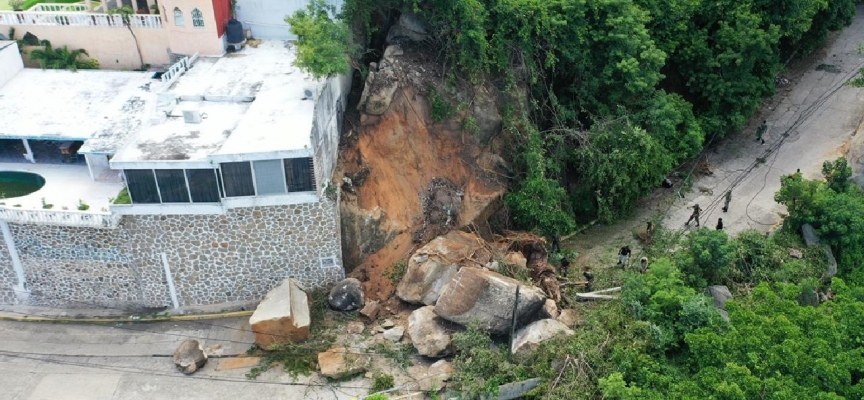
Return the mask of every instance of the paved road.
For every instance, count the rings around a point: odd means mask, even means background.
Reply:
[[[766,232],[780,222],[785,207],[774,202],[773,195],[780,187],[780,176],[792,174],[799,168],[806,178],[820,179],[822,161],[846,155],[850,146],[861,146],[860,140],[853,143],[864,116],[864,89],[842,85],[864,67],[864,55],[858,54],[858,48],[864,41],[864,7],[859,5],[857,15],[852,25],[844,29],[828,49],[822,61],[815,63],[837,66],[839,70],[810,70],[792,82],[787,95],[783,97],[760,118],[756,118],[742,134],[727,140],[708,156],[715,174],[696,178],[693,185],[693,191],[674,202],[665,220],[666,226],[678,229],[688,219],[692,205],[698,203],[706,211],[702,216],[703,225],[713,227],[721,216],[727,231],[733,234],[749,228]],[[767,120],[769,127],[765,146],[755,142],[755,127],[761,119]],[[722,213],[722,195],[731,186],[733,194],[729,212]],[[763,158],[765,163],[757,163],[758,158]]]
[[[255,359],[223,356],[243,355],[254,340],[245,318],[193,322],[167,322],[146,324],[98,325],[56,324],[0,321],[0,400],[96,400],[255,399],[347,399],[365,394],[367,383],[357,379],[332,385],[317,378],[300,378],[295,382],[279,368],[266,372],[255,381],[246,380],[244,375],[256,363]],[[176,370],[170,357],[181,342],[189,338],[198,340],[213,353],[225,358],[211,358],[205,366],[193,375],[186,376]]]

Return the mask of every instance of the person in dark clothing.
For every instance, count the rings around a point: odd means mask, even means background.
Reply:
[[[718,218],[718,221],[716,226],[716,230],[723,230],[723,222],[722,218]]]
[[[560,240],[558,235],[554,235],[553,237],[552,235],[552,253],[556,253],[560,252]]]
[[[592,286],[594,277],[592,273],[591,272],[589,267],[586,267],[584,271],[583,272],[583,276],[586,280],[586,287],[585,285],[586,291],[590,291],[592,290]]]
[[[652,222],[650,221],[647,222],[646,233],[649,239],[650,238],[653,236],[653,235],[655,231],[655,228]]]
[[[757,141],[761,142],[764,146],[765,140],[764,142],[763,136],[766,132],[768,128],[767,123],[768,122],[763,120],[762,124],[757,128],[756,134],[757,136],[756,141]]]
[[[631,253],[629,246],[625,246],[620,249],[618,254],[619,256],[619,260],[617,265],[621,265],[626,268],[627,261]]]
[[[644,274],[648,271],[649,265],[649,261],[647,257],[642,257],[640,260],[640,272]]]
[[[562,258],[560,264],[560,268],[559,270],[561,275],[565,277],[567,276],[568,270],[570,263],[566,258]]]
[[[727,191],[725,195],[725,200],[723,208],[722,206],[722,211],[727,213],[732,196],[731,191]]]
[[[696,224],[697,228],[700,227],[700,222],[699,218],[701,213],[701,209],[699,205],[697,204],[693,206],[693,212],[688,220],[684,225],[689,226],[690,222],[694,220],[695,219]]]

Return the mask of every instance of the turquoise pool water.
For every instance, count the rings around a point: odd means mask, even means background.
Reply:
[[[14,171],[0,171],[0,199],[19,197],[30,194],[38,190],[44,186],[45,182],[44,178],[38,174],[26,172]]]

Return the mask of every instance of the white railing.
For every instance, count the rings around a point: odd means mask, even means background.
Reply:
[[[27,11],[17,12],[0,11],[0,25],[28,25],[51,26],[69,26],[110,27],[125,28],[124,19],[121,15],[88,13],[34,12]],[[128,20],[130,26],[134,28],[162,28],[161,15],[129,15]]]
[[[161,75],[160,80],[164,83],[163,90],[168,90],[171,85],[184,73],[187,71],[198,58],[200,54],[196,53],[190,57],[184,57],[179,61],[174,64],[166,71]]]
[[[0,207],[0,220],[13,223],[28,224],[55,225],[81,227],[106,228],[116,228],[119,224],[121,216],[108,213],[98,213],[82,211],[52,210],[31,210],[13,209],[4,207]]]
[[[55,4],[41,3],[34,6],[27,10],[29,12],[85,12],[89,11],[86,5],[82,4]]]

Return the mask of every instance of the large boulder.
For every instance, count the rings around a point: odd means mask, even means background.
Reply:
[[[178,347],[174,354],[173,359],[175,365],[179,370],[185,374],[191,374],[193,373],[205,365],[207,361],[207,356],[198,340],[186,340]]]
[[[429,305],[435,304],[444,286],[453,278],[460,267],[459,262],[473,254],[478,248],[482,240],[474,235],[459,231],[451,231],[445,235],[437,237],[416,251],[409,260],[406,272],[397,287],[396,295],[405,302]]]
[[[361,373],[367,370],[370,364],[370,359],[368,355],[358,351],[350,351],[341,347],[337,347],[318,354],[318,363],[321,374],[326,377],[334,379],[340,379],[349,376]]]
[[[452,337],[447,326],[447,322],[434,313],[435,306],[426,306],[413,311],[408,318],[408,328],[407,332],[419,354],[428,357],[444,357],[453,354],[452,341]]]
[[[328,297],[329,304],[332,309],[340,311],[354,311],[365,305],[365,301],[363,287],[359,280],[354,278],[347,278],[337,283],[331,290]]]
[[[513,316],[516,288],[521,286],[518,305],[516,311],[517,322],[522,323],[534,316],[545,302],[545,294],[541,289],[484,269],[469,267],[463,267],[443,289],[435,307],[435,313],[444,319],[464,325],[477,321],[483,329],[496,334],[503,334],[509,332]]]
[[[266,349],[275,344],[281,344],[300,341],[308,339],[310,327],[309,302],[307,294],[300,288],[294,280],[289,278],[285,280],[278,286],[270,291],[256,309],[250,319],[251,330],[255,333],[256,342],[261,348]]]
[[[729,319],[727,311],[725,309],[725,303],[733,297],[731,293],[727,287],[722,285],[716,285],[714,286],[710,286],[705,289],[705,294],[712,298],[714,306],[716,307],[723,318],[728,321]]]
[[[814,227],[811,224],[807,223],[802,225],[801,229],[803,238],[807,246],[810,247],[816,246],[820,244],[820,240],[816,234]]]
[[[404,328],[400,327],[395,327],[386,330],[383,334],[384,338],[389,341],[394,342],[399,342],[402,338],[404,334]]]
[[[553,319],[543,319],[534,322],[517,331],[516,335],[513,340],[511,350],[513,355],[526,350],[535,348],[541,343],[560,335],[573,335],[575,332],[570,329],[564,324]]]
[[[542,308],[540,309],[539,316],[542,319],[557,319],[559,315],[558,307],[555,301],[551,299],[546,299]]]

